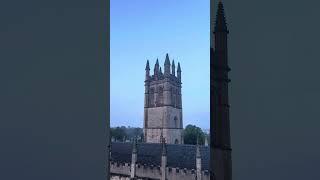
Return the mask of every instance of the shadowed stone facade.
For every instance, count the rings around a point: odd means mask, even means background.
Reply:
[[[173,59],[171,64],[168,54],[166,54],[164,65],[164,71],[163,73],[157,58],[156,63],[154,67],[154,74],[150,76],[150,68],[148,60],[146,65],[145,84],[145,91],[144,114],[144,135],[146,143],[159,143],[161,135],[165,138],[168,144],[183,144],[182,132],[183,128],[182,104],[181,91],[181,72],[180,63],[178,63],[177,70],[177,74],[176,72],[174,60]]]
[[[218,5],[214,29],[214,47],[211,47],[211,51],[210,53],[211,57],[210,61],[211,65],[211,90],[210,95],[211,110],[211,123],[210,132],[213,136],[210,144],[212,147],[211,156],[213,164],[211,171],[211,179],[218,180],[232,180],[231,141],[230,130],[229,107],[228,85],[230,81],[228,74],[230,70],[228,63],[228,49],[227,42],[229,30],[228,31],[224,10],[221,0]]]

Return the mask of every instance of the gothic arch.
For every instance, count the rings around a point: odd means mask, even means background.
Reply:
[[[154,107],[154,88],[151,88],[150,91],[150,100],[149,98],[150,102],[149,103],[150,107]]]
[[[175,102],[176,102],[175,106],[178,107],[179,107],[179,93],[177,88],[176,91],[176,98]]]
[[[174,118],[174,127],[177,128],[178,128],[178,119],[176,115]]]
[[[158,88],[158,100],[157,104],[160,105],[164,104],[163,103],[163,88],[164,87],[160,86]]]

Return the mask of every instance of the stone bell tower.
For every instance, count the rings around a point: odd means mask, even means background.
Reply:
[[[171,144],[183,144],[182,132],[183,128],[182,111],[181,84],[181,72],[180,63],[178,63],[177,68],[177,74],[176,76],[175,63],[173,59],[171,65],[168,54],[166,54],[164,65],[164,71],[163,73],[157,58],[154,68],[154,74],[150,76],[150,68],[148,60],[146,65],[145,82],[145,90],[144,113],[144,132],[145,142],[150,143],[160,143],[162,135],[166,139],[166,143]]]

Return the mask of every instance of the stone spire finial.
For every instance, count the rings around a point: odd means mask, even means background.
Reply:
[[[156,63],[154,69],[154,75],[157,80],[157,77],[159,73],[159,62],[157,57]]]
[[[216,17],[215,25],[214,30],[216,32],[228,32],[227,24],[226,21],[225,16],[224,9],[223,5],[221,1],[219,1],[218,6]]]
[[[170,62],[169,57],[167,52],[166,54],[165,63],[163,64],[168,65],[170,65]]]
[[[178,80],[181,81],[181,69],[180,64],[178,61],[177,74]]]
[[[172,73],[175,77],[175,64],[173,59],[172,62]]]
[[[148,71],[150,70],[149,64],[149,60],[147,60],[146,66],[145,70]]]
[[[170,62],[169,57],[167,52],[164,65],[164,73],[166,76],[170,75]]]
[[[150,76],[150,69],[149,64],[149,60],[147,60],[146,66],[145,71],[146,69],[146,73],[145,76],[146,74],[145,80],[148,80]]]

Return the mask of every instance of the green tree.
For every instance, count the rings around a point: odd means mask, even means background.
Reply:
[[[122,142],[126,137],[126,129],[124,126],[122,127],[111,128],[111,137],[115,139],[115,141],[119,141]]]
[[[128,140],[132,141],[135,137],[136,139],[137,137],[138,141],[142,141],[144,137],[143,136],[143,129],[138,127],[129,127],[131,126],[125,127],[126,126],[123,126],[119,127],[115,127],[111,128],[111,136],[115,141],[126,142],[124,141]]]
[[[197,144],[197,138],[199,142],[199,144],[203,145],[205,140],[205,135],[203,131],[198,127],[194,125],[188,124],[190,125],[187,125],[183,133],[184,140],[184,144],[193,144],[193,145]]]

